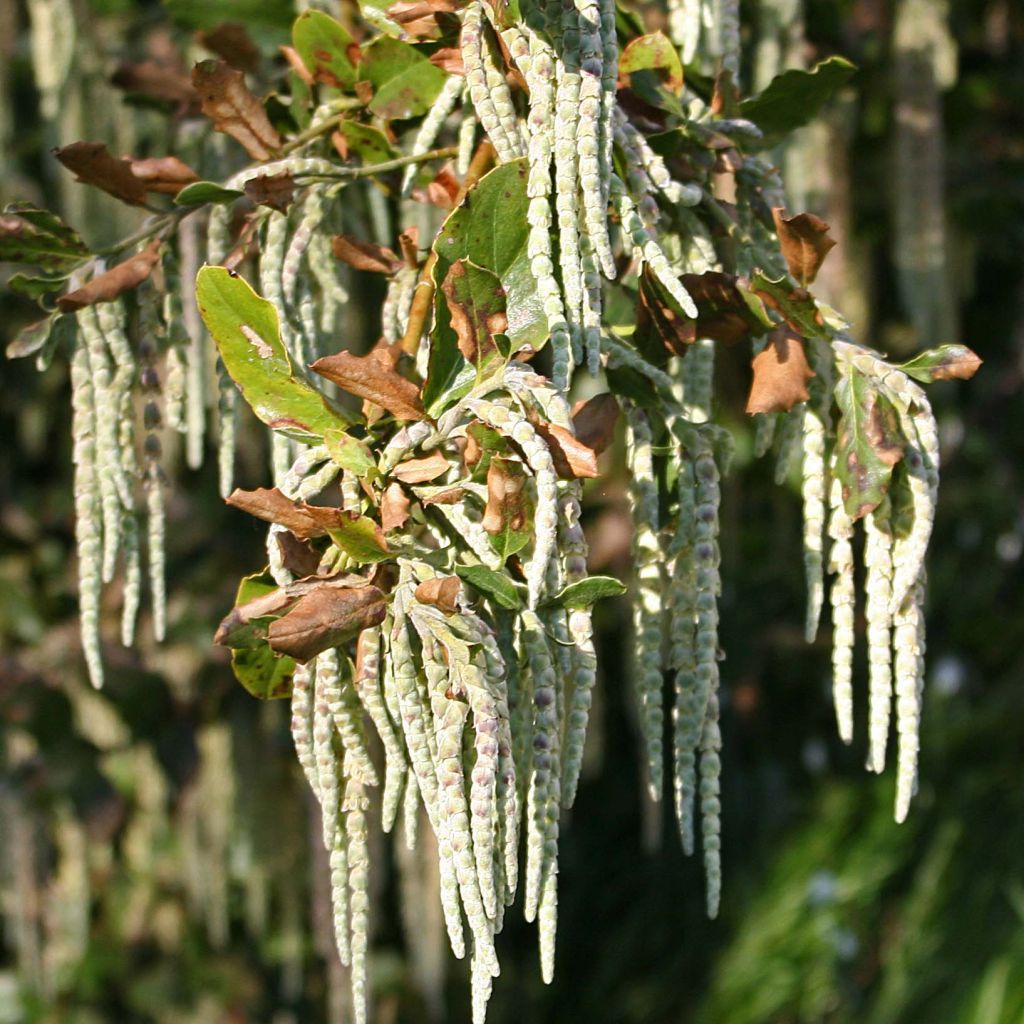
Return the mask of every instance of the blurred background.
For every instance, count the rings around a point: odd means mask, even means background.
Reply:
[[[790,188],[790,208],[823,215],[839,242],[818,280],[862,340],[896,356],[959,339],[986,360],[974,381],[932,386],[944,447],[940,505],[930,559],[929,642],[921,791],[905,826],[892,823],[893,777],[865,774],[863,702],[854,746],[838,743],[830,710],[828,633],[804,645],[798,488],[774,486],[771,466],[750,461],[751,429],[741,413],[749,372],[739,351],[719,359],[719,418],[737,432],[739,459],[724,492],[724,897],[719,921],[705,920],[699,863],[682,858],[668,808],[648,806],[642,793],[626,666],[628,605],[609,600],[597,611],[602,675],[579,801],[563,829],[558,964],[554,986],[540,985],[533,930],[511,915],[498,944],[503,966],[489,1021],[760,1024],[1019,1024],[1024,1003],[1024,447],[1024,7],[1011,0],[761,0],[744,4],[746,89],[760,88],[776,71],[838,52],[860,67],[849,88],[778,156]],[[333,954],[319,825],[291,748],[283,703],[257,703],[235,683],[212,630],[232,603],[237,578],[262,564],[262,529],[220,502],[213,467],[192,473],[178,460],[169,494],[169,641],[106,647],[107,688],[88,688],[77,636],[67,370],[60,358],[40,375],[28,360],[0,362],[0,1024],[338,1024],[346,1019],[345,977]],[[52,146],[84,138],[107,142],[116,153],[166,146],[166,104],[126,99],[110,78],[122,64],[195,55],[194,30],[240,18],[268,54],[287,36],[292,0],[0,0],[0,199],[29,199],[59,211],[95,245],[130,232],[135,213],[78,184],[48,155]],[[414,854],[382,842],[374,852],[373,985],[380,1024],[469,1020],[467,970],[445,951],[426,843]],[[620,470],[587,493],[595,570],[627,571],[628,522]],[[0,292],[0,335],[5,344],[35,311],[9,292]],[[265,484],[263,437],[254,429],[240,472],[243,487]]]

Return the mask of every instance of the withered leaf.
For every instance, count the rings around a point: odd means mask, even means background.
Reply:
[[[783,209],[776,207],[771,210],[782,251],[790,272],[797,281],[806,286],[813,282],[826,256],[837,243],[829,235],[829,225],[814,214],[803,213],[787,218]]]
[[[126,63],[119,66],[111,77],[112,84],[128,93],[156,101],[172,103],[187,109],[198,108],[198,96],[187,74],[178,65],[156,60],[148,60],[136,63]]]
[[[276,539],[284,567],[297,578],[301,578],[317,574],[320,563],[320,554],[307,542],[299,539],[291,532],[286,530],[277,533]]]
[[[243,73],[231,67],[224,61],[204,61],[195,65],[192,74],[192,82],[199,94],[203,113],[213,121],[214,128],[235,138],[255,160],[267,160],[281,147],[281,138],[271,123],[260,101],[247,87]]]
[[[419,584],[415,590],[414,596],[420,603],[433,605],[438,608],[446,615],[450,615],[458,610],[458,600],[461,584],[458,576],[445,576],[427,580]]]
[[[451,326],[455,333],[459,350],[469,362],[478,363],[496,349],[495,335],[505,334],[508,329],[505,292],[498,277],[489,271],[476,266],[464,258],[452,263],[441,286],[450,314]]]
[[[465,77],[465,70],[461,50],[457,47],[443,47],[436,50],[430,57],[430,62],[450,75],[455,75],[461,77]]]
[[[411,382],[373,356],[357,356],[348,352],[341,352],[331,356],[323,357],[312,364],[311,369],[346,391],[383,408],[398,418],[406,420],[424,419],[424,411],[419,395],[419,389]]]
[[[697,322],[686,315],[651,270],[649,265],[645,265],[639,279],[637,315],[637,331],[652,330],[668,351],[678,355],[685,353],[687,347],[697,340]]]
[[[363,241],[349,235],[337,235],[332,238],[332,250],[335,257],[359,270],[390,275],[402,268],[403,262],[391,249],[375,243]]]
[[[453,14],[460,6],[453,0],[401,0],[388,6],[387,17],[402,27],[408,36],[419,40],[438,36],[444,20],[443,16]]]
[[[575,404],[572,410],[572,417],[577,439],[598,455],[607,449],[613,440],[615,427],[620,411],[619,405],[613,394],[606,392]]]
[[[256,71],[261,61],[261,52],[249,35],[243,23],[231,21],[218,24],[214,29],[196,31],[195,39],[198,43],[239,70],[250,73]]]
[[[406,267],[417,270],[419,266],[419,229],[414,225],[400,233],[399,238],[400,249]]]
[[[462,501],[466,493],[465,487],[451,487],[429,495],[422,496],[420,500],[422,505],[427,506],[438,504],[457,504]]]
[[[292,72],[307,86],[312,86],[316,83],[312,74],[299,54],[292,46],[285,45],[281,45],[278,50],[285,58]]]
[[[113,156],[102,143],[81,141],[54,150],[54,154],[61,163],[75,174],[78,181],[97,187],[123,201],[133,205],[145,205],[145,184],[133,173],[131,161]]]
[[[325,513],[333,511],[288,498],[276,487],[251,490],[236,489],[225,499],[227,504],[246,512],[266,522],[282,525],[302,540],[324,535],[328,529]]]
[[[754,357],[752,362],[753,380],[746,408],[748,414],[788,411],[799,402],[808,400],[807,382],[815,375],[808,364],[802,338],[787,326],[782,326],[773,332],[766,347]]]
[[[902,371],[926,384],[937,380],[970,379],[982,364],[981,358],[972,350],[966,346],[958,344],[946,344],[923,352],[901,366]]]
[[[249,179],[243,187],[248,198],[257,205],[263,205],[282,213],[286,212],[293,200],[296,187],[293,177],[288,171],[271,175],[263,174]]]
[[[450,163],[440,169],[433,180],[423,189],[418,189],[413,192],[413,198],[418,201],[427,203],[443,209],[454,209],[461,192],[461,185]]]
[[[380,505],[382,528],[385,533],[402,528],[410,515],[410,502],[401,485],[393,481],[385,490]]]
[[[300,662],[306,662],[325,650],[337,646],[366,629],[381,623],[386,615],[386,601],[383,593],[375,586],[351,587],[323,585],[302,597],[285,615],[271,623],[268,630],[268,641],[274,651],[291,657]]]
[[[175,195],[186,185],[199,180],[198,176],[190,167],[174,156],[156,157],[157,158],[132,159],[130,163],[131,171],[135,178],[141,181],[146,191]]]
[[[426,483],[434,480],[448,471],[449,467],[448,461],[441,452],[435,450],[425,457],[421,458],[408,459],[400,463],[392,470],[391,475],[406,484]]]
[[[59,298],[56,303],[62,312],[73,312],[98,302],[111,301],[141,283],[148,278],[159,259],[161,243],[155,238],[143,250],[93,279],[83,286]]]
[[[565,428],[552,423],[536,423],[534,427],[547,443],[557,474],[563,479],[594,478],[598,476],[596,453]]]
[[[680,279],[698,307],[697,336],[728,344],[735,343],[750,335],[760,335],[773,326],[759,299],[740,283],[734,275],[714,271],[701,274],[684,274]]]

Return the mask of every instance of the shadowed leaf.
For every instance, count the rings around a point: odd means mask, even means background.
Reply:
[[[343,643],[367,628],[380,624],[385,617],[387,605],[384,595],[376,586],[350,587],[323,585],[302,597],[285,615],[271,623],[268,629],[268,641],[274,651],[291,657],[300,662],[306,662],[323,651]]]
[[[266,206],[279,212],[286,212],[293,200],[296,186],[291,174],[287,172],[271,175],[259,175],[246,181],[244,189],[246,195],[254,204]]]
[[[253,41],[243,23],[236,21],[226,21],[211,29],[196,31],[196,41],[205,48],[239,70],[251,73],[257,70],[261,62],[261,52]]]
[[[803,213],[787,218],[782,208],[772,208],[772,214],[782,251],[790,272],[797,281],[805,287],[814,281],[826,256],[837,243],[828,235],[829,225],[820,218],[810,213]]]
[[[572,409],[573,426],[578,440],[599,455],[609,447],[613,439],[615,427],[620,413],[620,407],[614,395],[605,392],[579,402]]]
[[[146,197],[145,184],[133,173],[131,160],[112,156],[104,144],[96,142],[77,142],[54,150],[54,154],[61,163],[75,174],[77,181],[97,187],[115,197],[132,205],[144,205]]]
[[[808,364],[802,340],[799,335],[788,328],[782,326],[772,334],[766,347],[752,359],[753,380],[746,408],[748,414],[789,411],[796,403],[808,400],[807,382],[815,375]]]
[[[537,423],[534,427],[547,443],[557,473],[563,479],[594,478],[598,476],[596,453],[564,427],[551,423]]]
[[[92,255],[78,234],[54,214],[24,203],[9,204],[0,215],[0,262],[13,262],[30,264],[52,272],[66,274]]]
[[[790,69],[775,77],[760,94],[742,101],[739,108],[742,116],[756,123],[768,137],[785,134],[811,121],[822,107],[856,70],[854,65],[842,57],[834,56],[816,64],[810,71]]]
[[[213,123],[215,129],[229,135],[239,142],[250,156],[256,160],[267,160],[281,147],[281,138],[271,123],[261,102],[247,87],[243,74],[223,61],[203,61],[195,66],[192,73],[192,82],[199,94],[203,112]]]
[[[391,249],[375,243],[363,241],[349,235],[337,235],[332,238],[332,251],[335,257],[359,270],[390,275],[400,269],[404,263]]]

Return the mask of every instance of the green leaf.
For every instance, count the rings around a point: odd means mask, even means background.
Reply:
[[[0,216],[0,261],[31,264],[45,270],[67,274],[91,256],[90,251],[77,233],[54,214],[25,203],[8,204]]]
[[[377,470],[376,462],[369,448],[365,442],[340,429],[332,429],[325,432],[324,441],[332,460],[340,467],[353,473],[359,478],[365,478],[376,474]]]
[[[246,636],[232,634],[232,669],[236,678],[249,693],[260,699],[288,698],[291,694],[291,682],[295,667],[295,661],[289,657],[275,655],[266,640],[266,630],[275,617],[252,621]],[[237,592],[235,606],[241,606],[256,598],[272,592],[278,588],[268,572],[265,571],[243,578]]]
[[[6,282],[11,290],[34,300],[38,300],[64,288],[68,279],[66,273],[54,276],[36,276],[16,273]]]
[[[343,512],[337,525],[331,527],[328,531],[332,541],[354,561],[358,564],[376,563],[393,557],[379,524],[367,516],[353,515]]]
[[[622,51],[619,64],[619,73],[629,84],[630,90],[650,105],[684,117],[685,111],[679,99],[683,87],[684,73],[677,49],[663,32],[655,32],[632,40]]]
[[[356,64],[359,54],[358,48],[351,36],[337,20],[323,12],[312,9],[304,11],[294,22],[292,33],[293,46],[316,80],[325,84],[346,90],[351,88],[357,80]]]
[[[623,595],[627,591],[627,587],[615,578],[606,576],[590,576],[565,586],[550,602],[561,607],[573,609],[590,607],[599,600],[610,597]]]
[[[244,195],[243,191],[225,188],[215,182],[207,181],[198,181],[190,184],[181,189],[174,197],[174,204],[181,206],[196,206],[211,203],[215,204],[232,202]]]
[[[878,506],[887,493],[894,468],[904,454],[905,440],[900,431],[897,412],[889,400],[881,394],[867,377],[853,367],[847,367],[836,386],[835,393],[841,416],[837,429],[836,456],[836,471],[841,482],[846,511],[855,521]]]
[[[337,132],[342,135],[347,142],[350,152],[356,155],[366,164],[381,163],[395,158],[399,154],[383,132],[372,126],[346,120],[337,125]]]
[[[460,259],[451,265],[442,285],[442,291],[449,308],[451,325],[457,336],[460,351],[481,370],[496,357],[503,364],[498,338],[504,336],[507,328],[506,301],[504,290],[497,275],[464,259]],[[489,367],[487,372],[493,372],[497,367]]]
[[[807,338],[815,337],[827,340],[832,337],[832,332],[821,313],[813,296],[804,288],[794,287],[788,278],[773,279],[766,276],[760,269],[751,276],[750,289],[758,297],[777,310],[794,330]]]
[[[273,305],[261,297],[238,275],[224,268],[207,266],[201,269],[197,278],[197,300],[204,321],[215,341],[226,369],[259,419],[272,428],[300,441],[320,440],[329,430],[347,427],[351,423],[347,416],[295,371],[280,337],[278,315]]]
[[[832,56],[818,63],[809,71],[790,69],[773,79],[759,95],[744,100],[740,106],[741,115],[756,123],[768,137],[783,135],[812,121],[824,105],[841,86],[846,83],[856,70],[855,65],[840,56]]]
[[[529,230],[527,214],[530,199],[525,192],[529,166],[524,158],[501,165],[487,174],[467,195],[462,204],[448,216],[432,246],[438,257],[434,273],[435,284],[441,286],[453,261],[464,259],[497,275],[505,291],[508,316],[507,334],[513,353],[526,347],[542,348],[549,332],[527,253]]]
[[[225,22],[232,21],[243,23],[249,29],[288,29],[294,16],[294,0],[163,0],[164,6],[174,22],[188,29],[212,29]]]
[[[440,92],[446,80],[446,74],[413,46],[393,38],[379,37],[364,50],[360,73],[361,78],[370,81],[374,88],[374,95],[368,106],[370,111],[380,117],[391,120],[414,117],[427,112]]]
[[[522,600],[517,585],[507,574],[479,565],[468,566],[456,565],[454,570],[458,576],[489,597],[500,607],[513,611],[522,608]]]
[[[931,383],[937,380],[960,379],[970,379],[981,365],[981,359],[969,347],[958,344],[945,344],[921,353],[899,367],[908,375],[924,383]]]
[[[534,502],[526,485],[527,477],[523,464],[517,460],[492,457],[488,471],[488,499],[483,520],[483,525],[497,554],[504,560],[526,547],[533,538],[535,511]]]

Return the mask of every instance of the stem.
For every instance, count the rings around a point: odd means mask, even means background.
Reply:
[[[349,167],[339,166],[336,173],[328,174],[313,173],[308,175],[299,174],[295,177],[323,180],[355,180],[399,169],[411,165],[449,157],[457,155],[458,147],[453,146],[436,149],[419,155],[407,155],[383,162],[359,167]]]
[[[286,155],[329,132],[344,120],[348,110],[354,109],[362,106],[362,102],[354,97],[350,98],[340,98],[331,105],[341,111],[305,130],[280,148],[279,155]]]
[[[401,341],[401,350],[410,355],[415,355],[430,313],[435,290],[432,275],[437,259],[436,252],[431,252],[423,267],[416,288],[405,333]],[[492,145],[486,140],[481,142],[474,155],[455,201],[455,208],[461,204],[470,188],[477,183],[493,163],[495,154]]]

